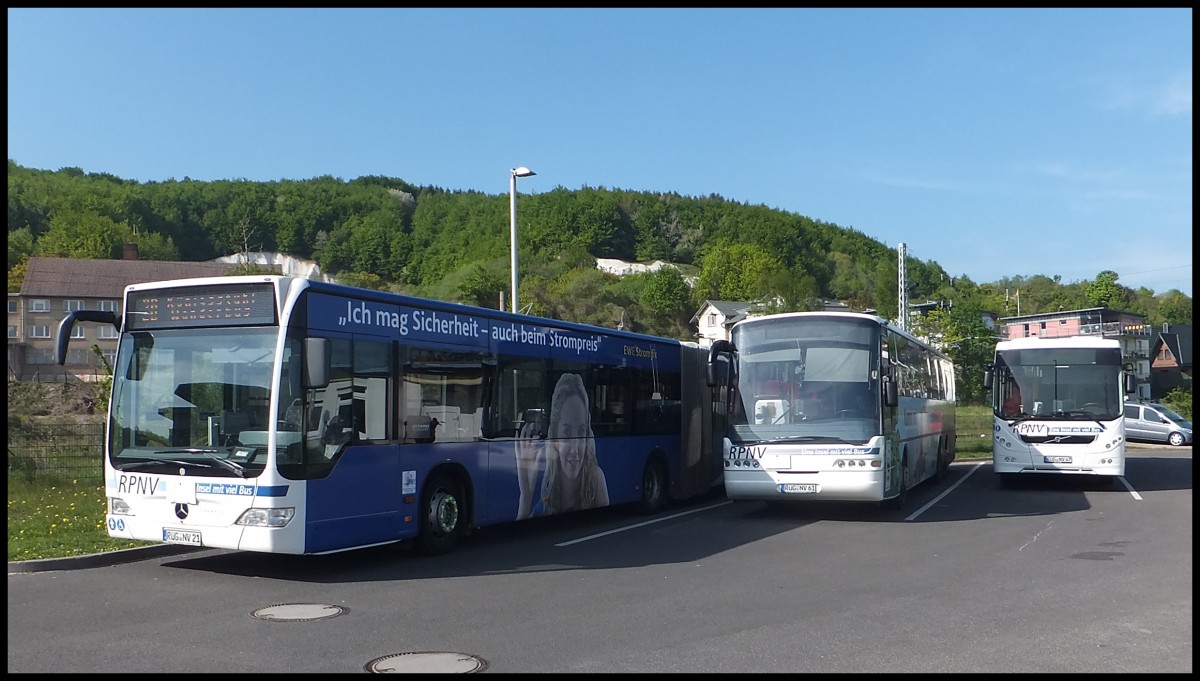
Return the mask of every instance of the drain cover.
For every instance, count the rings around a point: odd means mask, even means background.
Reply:
[[[463,653],[431,651],[392,654],[378,658],[365,665],[365,671],[376,673],[468,673],[481,672],[487,668],[488,664],[483,658]]]
[[[259,619],[274,621],[311,621],[331,618],[347,612],[347,608],[335,605],[321,604],[282,604],[269,606],[253,611],[252,616]]]

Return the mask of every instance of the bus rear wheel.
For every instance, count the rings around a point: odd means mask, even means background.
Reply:
[[[932,477],[933,482],[941,482],[945,477],[950,465],[950,452],[947,440],[944,436],[939,439],[939,446],[937,452],[937,461],[935,471]]]
[[[641,486],[641,497],[638,504],[638,511],[643,514],[652,514],[661,510],[666,505],[667,487],[667,479],[666,470],[661,458],[652,456],[647,462],[643,475]]]
[[[417,551],[427,555],[438,555],[448,552],[454,548],[463,532],[466,519],[462,485],[451,475],[439,474],[426,485],[420,508],[420,529],[416,542]]]

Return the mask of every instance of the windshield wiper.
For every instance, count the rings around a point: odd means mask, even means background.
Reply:
[[[205,448],[176,448],[172,449],[155,451],[156,454],[184,453],[195,454],[200,454],[204,455],[214,462],[234,473],[240,477],[244,477],[244,468],[238,464],[216,455],[224,450]],[[185,465],[192,465],[208,467],[197,462],[176,462]]]
[[[858,444],[840,438],[827,436],[815,436],[807,435],[799,436],[793,435],[791,436],[781,436],[768,439],[763,442],[814,442],[827,443],[848,444]]]
[[[1102,428],[1104,427],[1099,418],[1099,415],[1092,411],[1080,410],[1061,410],[1053,413],[1054,416],[1060,416],[1072,419],[1081,417],[1084,420],[1091,420]]]
[[[157,454],[186,453],[210,453],[215,454],[222,450],[217,449],[208,448],[171,448],[173,449],[157,450],[154,452]]]
[[[142,469],[158,465],[168,464],[184,466],[192,465],[196,465],[196,462],[188,462],[170,459],[155,459],[151,460],[144,460],[120,464],[114,464],[115,469],[123,472],[126,471]],[[201,464],[205,467],[210,467],[206,464]]]

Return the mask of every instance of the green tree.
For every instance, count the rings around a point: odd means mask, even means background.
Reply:
[[[1116,308],[1122,306],[1123,300],[1121,288],[1117,283],[1119,275],[1111,270],[1106,270],[1098,273],[1095,279],[1086,289],[1086,293],[1089,305],[1093,307],[1105,307]]]
[[[1157,308],[1162,322],[1170,324],[1192,324],[1192,299],[1176,289],[1172,289],[1159,298]]]
[[[932,310],[927,315],[919,316],[912,320],[912,330],[915,335],[925,338],[952,359],[955,365],[956,381],[956,400],[962,404],[980,404],[987,397],[982,383],[985,366],[992,361],[997,337],[984,321],[983,311],[973,301],[967,300],[951,306]]]
[[[57,257],[92,259],[109,259],[118,257],[122,244],[126,242],[126,236],[129,232],[127,225],[116,223],[109,217],[92,212],[59,211],[50,220],[50,228],[38,241],[38,255]]]
[[[19,293],[22,287],[24,278],[26,274],[29,261],[25,260],[11,267],[8,271],[8,293]]]
[[[468,266],[469,270],[457,287],[457,293],[459,301],[467,304],[494,309],[500,309],[500,293],[506,290],[508,282],[506,277],[507,273],[494,266],[488,267],[481,263],[475,263]]]
[[[741,301],[754,301],[761,300],[772,277],[784,269],[782,263],[763,247],[749,243],[727,243],[713,248],[704,256],[697,284],[697,290],[701,300],[706,299]]]
[[[10,230],[8,234],[8,269],[10,270],[20,262],[25,261],[34,251],[34,239],[30,228],[26,226],[14,230]]]

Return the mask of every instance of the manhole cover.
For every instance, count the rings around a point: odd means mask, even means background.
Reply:
[[[347,612],[347,608],[335,605],[321,604],[282,604],[269,606],[253,611],[252,616],[258,619],[274,621],[311,621],[331,618]]]
[[[365,665],[365,671],[376,673],[470,673],[481,672],[487,668],[488,664],[483,658],[463,653],[431,651],[392,654],[378,658]]]

